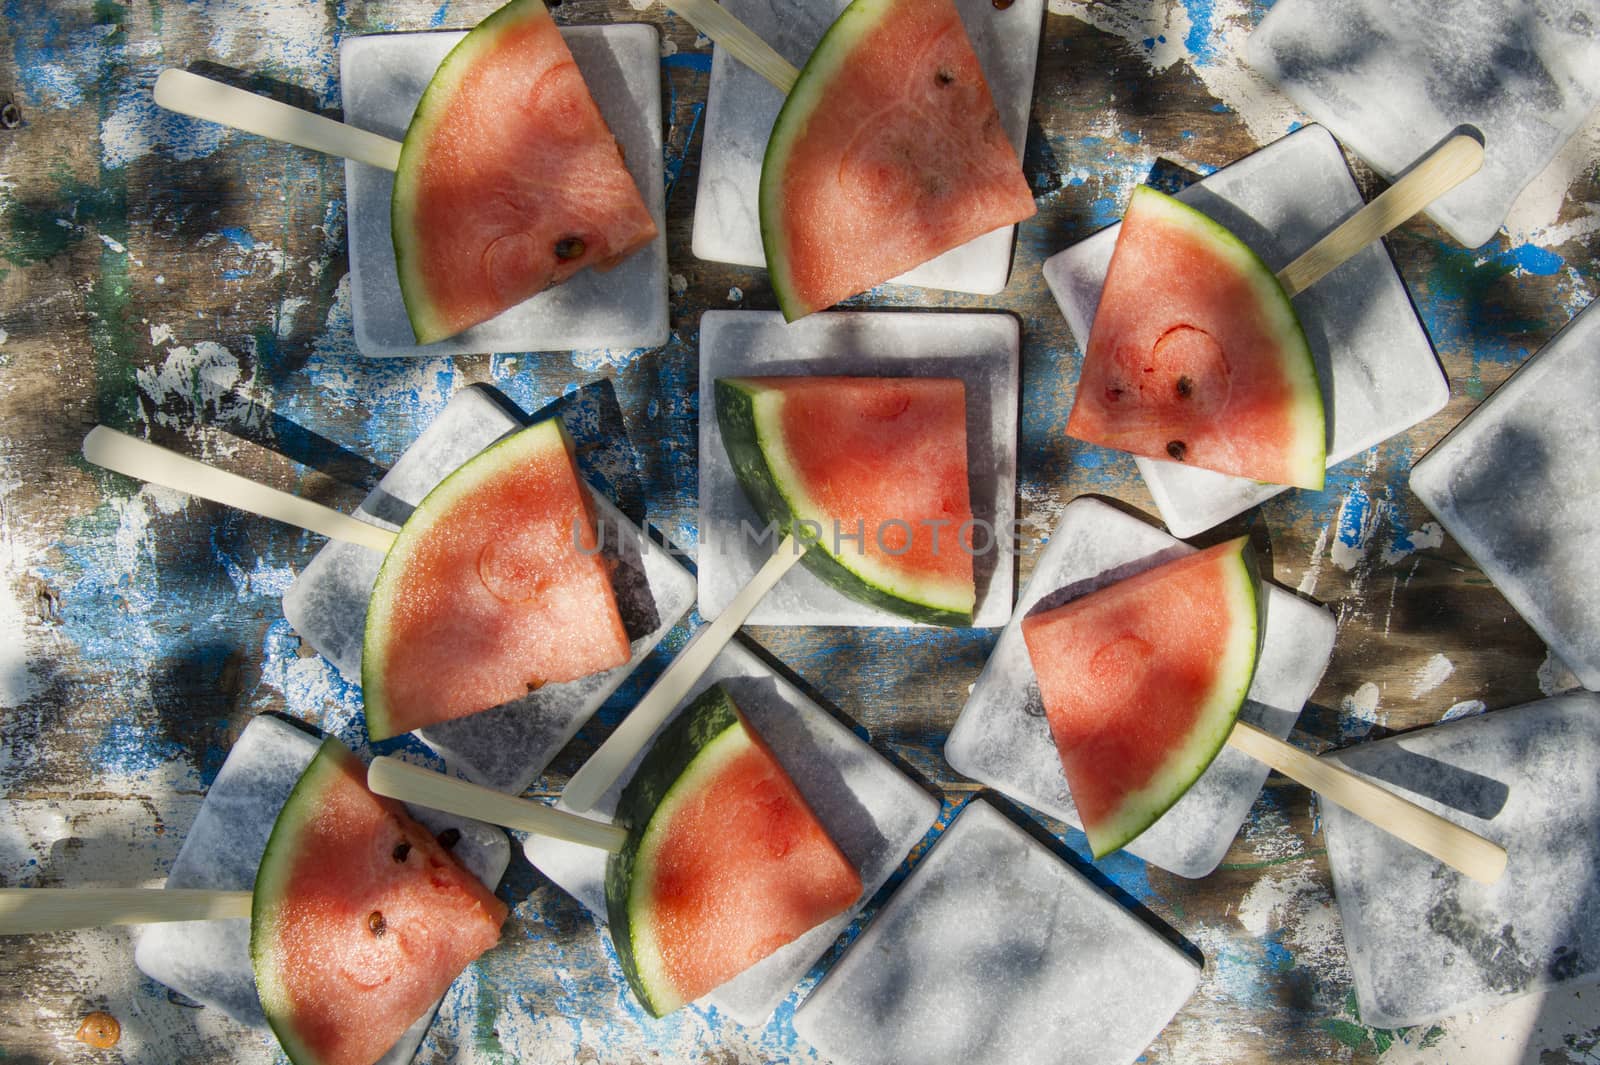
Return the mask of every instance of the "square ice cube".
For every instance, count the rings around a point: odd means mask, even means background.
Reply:
[[[1327,461],[1331,467],[1426,419],[1449,402],[1449,388],[1404,285],[1382,245],[1374,243],[1292,300],[1317,364],[1330,432]],[[1184,189],[1177,197],[1228,227],[1275,269],[1281,269],[1363,204],[1333,137],[1320,127],[1306,127]],[[1171,462],[1140,457],[1135,459],[1163,518],[1175,536],[1194,536],[1287,489],[1282,487]],[[1081,350],[1087,349],[1091,326],[1120,228],[1119,222],[1046,260],[1043,273]]]
[[[1600,407],[1600,313],[1592,303],[1413,467],[1409,486],[1521,615],[1588,689],[1600,689],[1600,499],[1600,425],[1594,414]]]
[[[714,49],[691,249],[701,260],[764,268],[765,258],[759,224],[758,189],[768,137],[784,101],[784,94],[719,48]],[[1006,131],[1020,159],[1023,155],[1044,13],[1044,0],[1018,0],[1003,10],[991,0],[955,0]],[[726,0],[726,8],[798,68],[803,64],[849,0]],[[1004,227],[951,250],[895,279],[894,283],[988,295],[1002,291],[1010,270],[1014,227]]]
[[[1144,522],[1093,498],[1081,497],[1068,505],[1021,595],[1016,610],[973,689],[944,747],[947,760],[960,772],[1061,820],[1081,826],[1044,712],[1035,675],[1021,631],[1021,621],[1040,601],[1070,587],[1074,597],[1195,550]],[[1268,767],[1241,752],[1225,746],[1211,765],[1170,810],[1125,848],[1136,856],[1186,878],[1204,877],[1220,863],[1267,777]],[[1331,658],[1336,626],[1329,611],[1267,582],[1264,632],[1256,672],[1239,719],[1286,738]]]
[[[613,577],[619,608],[632,641],[633,658],[617,668],[572,682],[548,685],[523,698],[484,712],[419,730],[417,735],[444,758],[450,769],[480,784],[520,794],[694,603],[694,578],[669,552],[644,535],[602,495],[590,489],[598,523],[605,532],[604,553],[616,562]],[[460,390],[361,504],[356,513],[377,524],[396,529],[438,481],[497,439],[522,427],[523,422],[479,386]],[[360,684],[362,643],[368,599],[383,558],[376,551],[332,540],[305,566],[283,598],[284,613],[297,632],[353,683]]]
[[[844,725],[780,677],[736,640],[725,647],[673,716],[713,683],[722,683],[785,768],[824,828],[861,875],[863,896],[846,912],[802,935],[702,999],[746,1025],[762,1026],[800,980],[933,825],[941,804]],[[605,855],[594,849],[530,835],[523,846],[530,862],[605,922]],[[608,817],[614,813],[622,790],[643,757],[643,752],[597,803],[591,816]]]
[[[1568,983],[1594,983],[1600,976],[1600,756],[1600,696],[1581,691],[1365,743],[1324,756],[1507,848],[1506,873],[1492,886],[1474,882],[1379,828],[1329,803],[1322,806],[1329,862],[1363,1024],[1386,1028],[1425,1024],[1446,1016],[1484,1009],[1520,995]]]
[[[390,226],[391,172],[352,161],[346,161],[351,298],[357,350],[368,356],[434,356],[466,353],[655,347],[668,340],[665,197],[658,33],[649,25],[562,26],[563,35],[601,113],[624,152],[625,161],[660,232],[655,240],[606,273],[588,269],[487,321],[443,341],[419,346],[411,329],[400,292]],[[346,122],[395,139],[403,138],[417,103],[439,63],[463,36],[462,31],[347,36],[341,43],[341,91]]]
[[[250,890],[278,813],[321,743],[308,732],[271,715],[260,715],[247,724],[220,769],[174,862],[165,886],[176,889]],[[148,976],[194,1000],[219,1009],[253,1028],[267,1026],[257,996],[249,951],[250,923],[247,918],[147,925],[139,930],[134,963]],[[510,848],[503,830],[479,822],[410,806],[411,815],[431,830],[459,829],[462,836],[451,852],[486,885],[494,889],[509,864]],[[400,1065],[411,1060],[437,1009],[436,1003],[381,1060],[383,1065]]]
[[[1013,591],[1014,545],[1010,532],[1015,511],[1019,336],[1018,320],[1007,314],[892,312],[829,312],[786,324],[778,312],[707,311],[701,321],[700,375],[698,588],[700,613],[707,619],[717,617],[772,553],[774,545],[745,533],[765,527],[740,486],[722,442],[713,399],[716,378],[761,375],[933,376],[962,378],[966,388],[969,482],[974,519],[995,531],[992,550],[974,557],[977,592],[975,626],[998,627],[1008,618]],[[749,624],[904,626],[916,623],[849,598],[800,566],[790,570],[752,611]],[[973,547],[982,546],[981,533],[973,532]]]
[[[1127,1065],[1133,1063],[1190,997],[1199,982],[1200,965],[994,808],[978,799],[969,804],[795,1014],[796,1033],[837,1065]]]
[[[1281,0],[1267,15],[1248,41],[1248,61],[1373,168],[1391,180],[1463,123],[1482,132],[1486,147],[1483,170],[1432,203],[1425,212],[1466,247],[1476,247],[1491,239],[1523,189],[1554,159],[1600,101],[1600,13],[1590,0],[1473,0]]]

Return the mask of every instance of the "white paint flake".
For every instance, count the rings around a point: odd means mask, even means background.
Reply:
[[[1435,654],[1417,671],[1411,692],[1411,698],[1417,699],[1439,687],[1451,676],[1455,668],[1454,664],[1443,654]]]
[[[1321,530],[1315,543],[1307,569],[1297,587],[1300,594],[1310,596],[1314,595],[1322,567],[1323,559],[1332,535],[1332,525],[1324,525]]]
[[[1373,682],[1364,682],[1353,694],[1344,696],[1341,702],[1341,734],[1346,739],[1358,739],[1367,735],[1382,719],[1378,712],[1381,691]]]
[[[1437,548],[1443,545],[1445,538],[1442,526],[1436,522],[1427,522],[1396,541],[1394,545],[1383,549],[1381,556],[1384,563],[1392,565],[1420,550]]]
[[[238,359],[224,346],[212,341],[203,341],[193,347],[175,346],[169,348],[165,360],[159,369],[137,369],[136,376],[138,386],[154,403],[156,421],[173,428],[185,428],[193,424],[195,414],[213,408],[240,383],[241,371]],[[189,407],[187,411],[170,412],[165,409],[175,399]]]
[[[17,587],[26,569],[26,556],[32,552],[17,538],[11,518],[10,494],[21,484],[10,473],[4,456],[14,453],[9,440],[0,440],[0,633],[9,634],[0,640],[0,706],[8,709],[20,707],[40,692],[40,683],[30,667],[29,613],[25,609]]]
[[[1440,719],[1441,722],[1451,721],[1483,713],[1487,708],[1483,701],[1474,699],[1456,703],[1446,710]]]

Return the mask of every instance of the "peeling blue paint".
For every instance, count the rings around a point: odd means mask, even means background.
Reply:
[[[162,769],[174,761],[187,761],[187,751],[183,745],[141,721],[123,718],[113,721],[89,753],[89,760],[100,773],[129,776],[151,773]]]
[[[1558,273],[1565,264],[1565,260],[1561,255],[1533,244],[1524,243],[1503,253],[1499,258],[1513,267],[1526,273],[1541,276],[1550,276]]]
[[[1204,66],[1215,62],[1217,57],[1216,44],[1214,37],[1214,13],[1213,0],[1184,0],[1184,6],[1190,18],[1190,29],[1185,39],[1185,45],[1195,65]]]
[[[662,66],[669,69],[687,69],[709,74],[711,69],[713,56],[708,52],[679,52],[663,56],[661,60]]]
[[[1371,503],[1371,499],[1363,485],[1358,484],[1351,487],[1340,510],[1337,534],[1339,541],[1348,547],[1357,548],[1363,545],[1365,528]]]
[[[221,232],[223,236],[235,246],[247,252],[255,250],[256,241],[248,231],[240,227],[226,227]]]

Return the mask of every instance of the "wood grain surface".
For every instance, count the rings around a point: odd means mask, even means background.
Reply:
[[[662,28],[673,337],[663,349],[380,361],[358,357],[351,338],[342,163],[157,112],[148,90],[162,67],[192,68],[338,117],[337,40],[350,33],[471,26],[494,0],[77,0],[6,0],[0,27],[0,103],[12,101],[21,123],[0,133],[0,886],[158,885],[231,741],[252,715],[273,710],[313,722],[362,747],[359,692],[301,644],[280,613],[280,594],[321,545],[318,538],[88,467],[77,452],[85,431],[99,421],[342,509],[350,509],[456,389],[485,381],[528,412],[593,381],[610,382],[638,467],[614,486],[622,503],[686,549],[696,543],[696,349],[704,309],[775,307],[765,272],[696,261],[689,240],[710,63],[709,43],[659,5],[637,0],[567,0],[554,10],[561,22],[648,21]],[[1329,605],[1340,623],[1332,662],[1291,741],[1314,751],[1432,724],[1448,713],[1515,706],[1574,681],[1405,486],[1410,465],[1588,302],[1600,281],[1600,132],[1588,126],[1497,241],[1465,251],[1423,220],[1406,225],[1387,242],[1451,383],[1450,405],[1421,425],[1334,469],[1323,493],[1290,492],[1204,536],[1203,543],[1253,529],[1278,582]],[[1027,523],[1020,578],[1066,502],[1089,492],[1155,513],[1131,460],[1069,440],[1063,430],[1081,357],[1039,273],[1042,259],[1110,223],[1154,166],[1203,175],[1284,134],[1304,117],[1244,67],[1243,42],[1270,4],[1246,0],[1053,0],[1046,22],[1025,162],[1040,213],[1020,228],[1010,285],[992,299],[886,288],[850,305],[1005,309],[1023,323],[1019,517]],[[1206,959],[1201,989],[1140,1060],[1151,1063],[1594,1061],[1600,1034],[1593,987],[1401,1032],[1367,1028],[1357,1014],[1314,801],[1303,788],[1272,776],[1220,870],[1186,882],[1122,855],[1095,866],[1108,887],[1188,940]],[[795,998],[761,1031],[694,1009],[654,1023],[628,1001],[614,956],[591,916],[517,857],[500,893],[514,907],[503,944],[459,979],[418,1058],[421,1062],[782,1062],[815,1060],[789,1024]],[[274,1061],[273,1040],[172,995],[134,969],[130,933],[112,930],[9,939],[0,948],[0,1063]],[[989,631],[767,628],[747,634],[782,670],[945,800],[944,824],[976,788],[944,764],[941,746],[997,636]],[[552,795],[685,642],[682,625],[544,775],[533,794]],[[84,1017],[99,1009],[121,1022],[118,1045],[98,1051],[74,1037]],[[1087,857],[1083,836],[1045,820],[1067,850]],[[379,748],[430,757],[410,739]],[[1382,185],[1355,163],[1368,197]]]

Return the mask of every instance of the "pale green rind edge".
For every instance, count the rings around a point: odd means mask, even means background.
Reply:
[[[685,1003],[661,973],[659,951],[654,945],[646,898],[662,839],[659,826],[670,822],[673,813],[731,758],[748,749],[755,741],[744,727],[735,704],[723,688],[714,684],[678,715],[657,738],[622,793],[615,820],[629,830],[623,848],[608,859],[605,880],[607,918],[623,973],[638,999],[654,1017],[664,1016]]]
[[[476,25],[447,55],[436,70],[417,105],[403,139],[391,196],[391,231],[400,288],[407,315],[419,344],[431,343],[454,335],[455,331],[442,324],[426,296],[427,290],[412,252],[413,238],[411,221],[415,214],[416,186],[423,159],[423,147],[468,70],[495,47],[497,32],[509,22],[551,18],[542,0],[511,0]]]
[[[716,412],[722,439],[740,485],[763,521],[775,523],[784,535],[796,531],[799,519],[810,519],[824,526],[823,538],[813,541],[801,560],[817,577],[856,601],[920,622],[950,627],[972,626],[975,600],[966,601],[964,610],[938,601],[932,596],[912,590],[897,591],[851,568],[842,558],[828,550],[832,537],[823,515],[812,513],[796,498],[801,491],[774,471],[774,442],[779,433],[771,426],[783,394],[749,379],[727,378],[714,382]]]
[[[1238,620],[1218,671],[1219,679],[1208,699],[1188,742],[1171,754],[1166,768],[1140,789],[1125,796],[1119,814],[1086,833],[1096,860],[1120,849],[1144,832],[1184,796],[1225,745],[1250,690],[1258,660],[1265,619],[1265,589],[1261,586],[1255,555],[1247,543],[1241,543],[1238,552],[1229,558],[1228,575],[1232,586],[1217,607]]]
[[[794,144],[802,134],[834,77],[848,62],[852,51],[881,21],[898,0],[853,0],[832,24],[809,57],[784,102],[770,134],[763,160],[758,197],[759,222],[765,257],[775,296],[786,321],[792,322],[820,308],[805,306],[794,292],[781,232],[781,191],[783,172]]]
[[[1256,295],[1257,305],[1287,357],[1281,366],[1293,395],[1290,422],[1298,437],[1290,449],[1295,473],[1292,486],[1321,491],[1325,483],[1327,434],[1325,400],[1310,347],[1292,303],[1273,271],[1260,256],[1226,227],[1182,201],[1143,184],[1134,190],[1129,206],[1158,216],[1163,223],[1186,230],[1207,242],[1218,255],[1234,265],[1239,276],[1247,280]]]
[[[321,796],[353,762],[359,764],[357,757],[338,740],[329,736],[323,743],[296,783],[278,815],[261,860],[253,888],[250,949],[252,967],[263,1012],[289,1059],[296,1065],[319,1065],[320,1057],[302,1042],[291,1022],[289,996],[276,968],[270,965],[277,913],[292,871],[301,833],[322,806]]]
[[[450,511],[464,496],[484,485],[491,477],[527,456],[560,446],[571,456],[573,445],[559,419],[552,417],[519,431],[484,449],[442,480],[424,497],[399,531],[380,568],[369,598],[363,640],[361,679],[368,734],[374,741],[398,735],[391,720],[383,678],[386,657],[382,645],[384,622],[403,581],[401,575],[418,541],[427,534],[438,517]]]

